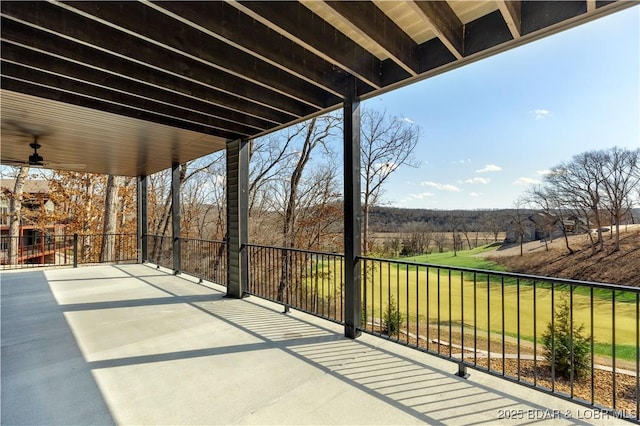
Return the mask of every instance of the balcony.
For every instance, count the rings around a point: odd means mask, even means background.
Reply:
[[[518,424],[544,422],[595,424],[619,421],[618,414],[587,407],[474,370],[468,379],[456,376],[457,363],[367,333],[356,340],[344,338],[342,325],[293,309],[285,314],[281,304],[253,296],[242,299],[225,298],[226,287],[150,264],[123,264],[67,268],[2,271],[2,424],[366,424],[444,424],[501,423]]]

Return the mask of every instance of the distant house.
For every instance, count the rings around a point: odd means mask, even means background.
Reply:
[[[543,212],[538,212],[522,218],[520,222],[513,220],[507,223],[505,243],[515,243],[520,242],[520,233],[522,233],[522,242],[527,242],[546,239],[553,239],[563,237],[563,226],[567,233],[572,234],[587,232],[588,228],[581,219],[574,216],[561,220],[558,216]]]
[[[55,236],[63,233],[64,225],[48,222],[38,224],[36,218],[55,211],[56,206],[50,198],[48,182],[41,180],[27,180],[24,185],[22,207],[23,212],[20,223],[18,241],[18,263],[48,263],[48,258],[55,254],[53,241]],[[0,264],[6,264],[8,260],[8,255],[10,243],[9,232],[11,215],[10,202],[15,185],[15,179],[0,179]]]

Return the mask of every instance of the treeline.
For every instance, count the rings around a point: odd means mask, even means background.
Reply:
[[[468,228],[485,232],[505,232],[505,222],[515,214],[516,209],[488,209],[466,210],[443,210],[399,208],[379,206],[373,208],[370,213],[370,224],[372,232],[403,232],[409,224],[427,224],[434,230],[445,232],[453,232],[459,224],[462,221]]]

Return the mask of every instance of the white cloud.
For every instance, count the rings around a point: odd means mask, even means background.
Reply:
[[[500,171],[503,169],[501,167],[494,164],[488,164],[483,168],[475,171],[478,173],[491,172],[495,172]]]
[[[473,184],[487,184],[491,181],[490,180],[489,178],[475,177],[474,178],[468,179],[464,181],[464,183]]]
[[[471,192],[470,191],[469,196],[474,197],[478,197],[484,195],[481,193],[475,192]]]
[[[543,176],[547,176],[553,174],[553,171],[546,169],[548,170],[540,170],[536,171],[537,174]]]
[[[414,194],[409,194],[409,197],[412,199],[423,199],[425,198],[434,196],[434,194],[429,192],[424,192],[420,193]]]
[[[402,119],[401,117],[401,121],[403,121],[411,124],[415,124],[415,122],[407,117],[403,117]]]
[[[444,185],[439,189],[441,189],[445,191],[454,192],[459,192],[460,190],[461,189],[453,185],[447,184]]]
[[[535,115],[535,119],[538,120],[545,118],[550,114],[550,111],[546,109],[536,109],[531,112]]]
[[[453,185],[449,184],[442,184],[435,182],[429,181],[425,181],[420,183],[421,187],[422,186],[430,187],[445,191],[452,192],[459,192],[460,190],[459,188]]]
[[[515,180],[513,184],[518,185],[526,185],[539,184],[540,182],[538,180],[526,177],[520,177],[516,181]]]

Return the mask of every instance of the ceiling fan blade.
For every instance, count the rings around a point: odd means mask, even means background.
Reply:
[[[53,169],[76,169],[83,170],[86,168],[86,164],[60,163],[56,163],[44,162],[42,166],[45,167]]]
[[[29,165],[29,162],[27,161],[18,160],[14,159],[13,159],[4,158],[0,159],[0,164],[4,166],[13,166],[18,167],[22,166]]]

